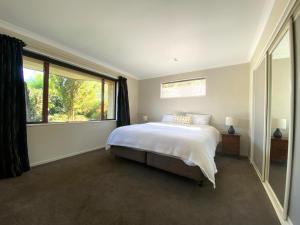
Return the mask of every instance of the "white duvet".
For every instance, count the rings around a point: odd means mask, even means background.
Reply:
[[[215,174],[217,170],[214,160],[215,152],[218,143],[220,139],[220,132],[215,128],[208,125],[193,125],[187,126],[160,122],[156,123],[150,123],[125,126],[115,129],[110,135],[108,139],[106,149],[109,149],[111,145],[115,145],[146,150],[178,158],[184,161],[187,165],[194,166],[199,166],[205,176],[212,182],[215,188]]]

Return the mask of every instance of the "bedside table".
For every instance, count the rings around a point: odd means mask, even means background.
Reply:
[[[271,142],[270,160],[271,161],[280,161],[285,162],[287,161],[288,151],[288,139],[286,138],[277,139],[272,137]]]
[[[236,155],[239,159],[240,155],[240,134],[234,134],[222,133],[222,153],[230,155]]]

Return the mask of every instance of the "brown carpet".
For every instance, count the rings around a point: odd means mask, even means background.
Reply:
[[[216,161],[219,172],[216,177],[217,187],[214,191],[209,181],[205,182],[203,187],[197,186],[193,181],[139,164],[128,160],[115,158],[105,151],[101,150],[35,167],[29,172],[17,178],[0,180],[0,225],[87,225],[93,224],[102,225],[116,224],[121,225],[141,225],[238,225],[276,225],[280,224],[264,190],[254,171],[246,159],[240,160],[223,156],[217,156]]]

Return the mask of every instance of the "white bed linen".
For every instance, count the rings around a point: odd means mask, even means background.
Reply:
[[[111,145],[115,145],[146,150],[178,158],[184,161],[187,165],[194,166],[199,166],[205,176],[212,182],[215,188],[215,174],[217,170],[214,160],[216,147],[220,139],[220,132],[215,128],[208,125],[180,125],[169,123],[158,122],[156,123],[152,122],[150,123],[133,125],[116,128],[110,135],[107,142],[106,149],[109,149]]]

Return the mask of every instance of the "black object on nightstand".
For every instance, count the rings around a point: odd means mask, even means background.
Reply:
[[[240,155],[240,134],[229,134],[224,132],[223,134],[222,132],[222,153],[225,154],[232,155],[236,155],[239,159]]]

